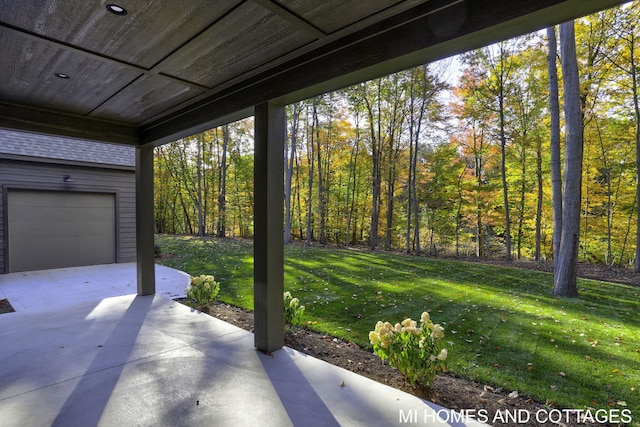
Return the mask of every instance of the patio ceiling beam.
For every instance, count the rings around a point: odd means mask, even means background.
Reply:
[[[161,144],[208,129],[217,119],[271,100],[286,104],[422,64],[540,29],[622,3],[622,0],[485,0],[467,1],[433,0],[354,33],[328,43],[296,58],[220,90],[212,91],[206,96],[168,115],[146,123],[140,127],[141,143]]]
[[[284,232],[283,228],[284,216],[284,167],[282,159],[286,134],[286,119],[284,106],[268,103],[264,103],[255,107],[254,190],[254,336],[256,349],[268,353],[280,349],[284,344],[284,305],[283,301],[284,283]]]
[[[258,4],[284,19],[296,27],[301,29],[320,39],[327,37],[327,34],[309,22],[298,16],[289,10],[271,0],[252,0]]]
[[[38,133],[115,143],[137,146],[140,142],[136,126],[91,118],[84,116],[19,105],[0,101],[0,128],[4,128]]]

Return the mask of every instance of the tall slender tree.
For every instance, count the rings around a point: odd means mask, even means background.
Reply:
[[[562,178],[561,155],[560,126],[559,87],[557,65],[557,46],[556,31],[555,27],[549,27],[547,30],[548,50],[547,61],[549,84],[550,125],[551,170],[553,214],[553,252],[554,266],[557,266],[557,261],[559,257],[560,244],[562,232],[562,207]]]
[[[222,126],[222,132],[223,136],[222,141],[222,152],[220,160],[218,184],[219,191],[218,198],[218,210],[216,226],[216,236],[220,238],[226,237],[226,207],[227,187],[226,183],[227,179],[227,171],[228,167],[227,160],[227,155],[230,138],[230,133],[229,124]]]
[[[565,156],[564,169],[565,179],[563,195],[563,206],[562,229],[558,260],[555,270],[553,294],[561,296],[572,297],[578,297],[577,282],[577,270],[578,248],[580,233],[580,221],[582,174],[583,140],[583,117],[575,38],[574,21],[560,24],[560,36],[561,58],[564,86],[565,134]]]
[[[285,158],[285,218],[284,241],[285,244],[291,243],[292,239],[292,212],[291,208],[292,188],[292,181],[296,155],[296,151],[298,136],[298,134],[300,107],[301,103],[295,103],[289,108],[290,116],[290,124],[288,144],[286,148],[288,148]]]

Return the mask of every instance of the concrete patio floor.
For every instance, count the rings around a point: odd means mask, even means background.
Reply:
[[[285,347],[269,356],[255,350],[251,333],[170,300],[184,290],[189,277],[182,273],[163,267],[157,269],[157,296],[135,296],[135,264],[112,265],[0,275],[0,299],[7,297],[17,311],[0,315],[0,426],[219,426],[326,426],[459,425],[481,425],[476,422],[461,423],[460,417],[436,405]]]

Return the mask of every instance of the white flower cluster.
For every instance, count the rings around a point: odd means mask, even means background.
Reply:
[[[284,306],[285,324],[297,324],[300,320],[303,313],[305,309],[305,305],[300,305],[299,299],[292,297],[290,292],[286,291],[283,295],[284,299]]]
[[[389,365],[398,368],[413,385],[420,380],[427,385],[431,383],[437,372],[441,372],[445,369],[444,364],[448,356],[447,350],[440,347],[440,341],[444,336],[444,328],[439,324],[434,324],[425,310],[420,317],[420,324],[410,318],[406,318],[401,322],[394,325],[388,322],[377,321],[374,331],[369,332],[369,338],[375,353],[383,359],[389,361]]]
[[[305,310],[305,306],[300,306],[300,303],[298,298],[296,298],[292,297],[291,293],[287,291],[288,292],[284,292],[284,298],[285,304],[294,309],[299,307],[301,310]]]
[[[210,275],[206,275],[202,274],[202,275],[196,277],[192,276],[190,279],[190,283],[186,289],[187,293],[195,287],[209,288],[218,286],[219,284],[215,281],[214,276]]]
[[[369,338],[372,345],[379,345],[384,348],[388,348],[394,333],[408,333],[419,336],[426,330],[431,331],[428,335],[421,338],[419,342],[419,347],[423,348],[425,344],[427,337],[434,339],[440,339],[444,337],[444,328],[439,324],[434,324],[431,320],[428,312],[424,311],[420,317],[421,327],[418,327],[417,322],[409,318],[407,318],[400,323],[392,324],[388,322],[378,321],[374,330],[369,333]],[[446,360],[447,353],[444,349],[444,353],[440,352],[439,356],[433,356],[440,360]]]
[[[210,275],[203,275],[205,274],[196,277],[191,276],[189,285],[185,290],[187,299],[192,307],[201,308],[201,309],[207,306],[216,299],[220,289],[220,284],[214,280],[214,276]]]

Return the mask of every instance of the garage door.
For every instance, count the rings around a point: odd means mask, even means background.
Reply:
[[[7,202],[9,271],[14,272],[87,265],[114,263],[116,259],[115,198],[114,194],[66,192],[19,191],[9,190]]]

